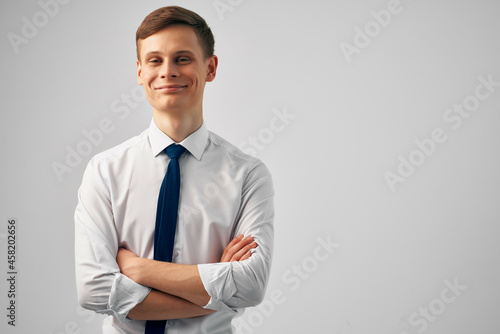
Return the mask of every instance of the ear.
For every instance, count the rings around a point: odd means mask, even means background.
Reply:
[[[212,55],[207,61],[207,71],[206,82],[210,82],[214,80],[216,76],[216,72],[218,64],[218,59],[216,55]]]
[[[141,66],[139,60],[136,61],[137,69],[137,82],[139,85],[143,85],[142,72]]]

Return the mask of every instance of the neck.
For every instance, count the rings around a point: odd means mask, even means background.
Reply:
[[[202,125],[203,121],[202,113],[201,112],[194,115],[187,115],[171,114],[158,111],[154,109],[153,115],[153,119],[157,127],[164,133],[177,143],[181,142],[191,134],[197,130]]]

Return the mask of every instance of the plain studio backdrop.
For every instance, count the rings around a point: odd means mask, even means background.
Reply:
[[[264,303],[233,322],[239,333],[425,334],[499,333],[499,306],[500,160],[500,4],[496,1],[365,0],[361,1],[250,0],[164,1],[72,1],[68,0],[6,1],[1,3],[1,183],[0,268],[8,279],[8,219],[17,218],[15,299],[9,297],[10,283],[2,278],[0,285],[1,333],[100,333],[102,317],[81,309],[77,302],[74,269],[74,210],[77,203],[77,192],[86,164],[93,155],[118,144],[148,128],[153,112],[136,80],[135,31],[148,12],[166,5],[181,5],[202,15],[214,31],[219,62],[217,78],[206,86],[204,112],[208,128],[266,163],[273,175],[275,188],[276,232],[272,273]],[[15,300],[15,328],[8,324],[10,300]]]

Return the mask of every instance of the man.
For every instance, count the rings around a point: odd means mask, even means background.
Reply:
[[[270,271],[273,243],[273,190],[271,176],[261,161],[244,153],[218,136],[208,131],[203,120],[202,106],[205,83],[214,80],[219,59],[213,54],[214,37],[205,21],[195,13],[180,7],[172,6],[158,9],[147,16],[137,31],[137,81],[144,87],[147,98],[153,109],[153,118],[149,128],[139,135],[92,158],[85,171],[78,196],[79,201],[75,213],[75,240],[76,275],[79,303],[85,308],[109,315],[103,323],[103,333],[233,333],[231,319],[245,308],[258,305],[263,299]],[[163,248],[169,255],[171,260],[162,259]],[[182,152],[172,156],[172,150]],[[173,245],[167,247],[169,237]],[[169,226],[165,221],[175,222]]]

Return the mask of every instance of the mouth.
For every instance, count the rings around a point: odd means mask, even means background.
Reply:
[[[155,90],[162,92],[176,92],[188,87],[187,85],[163,85],[161,86],[155,87]]]

